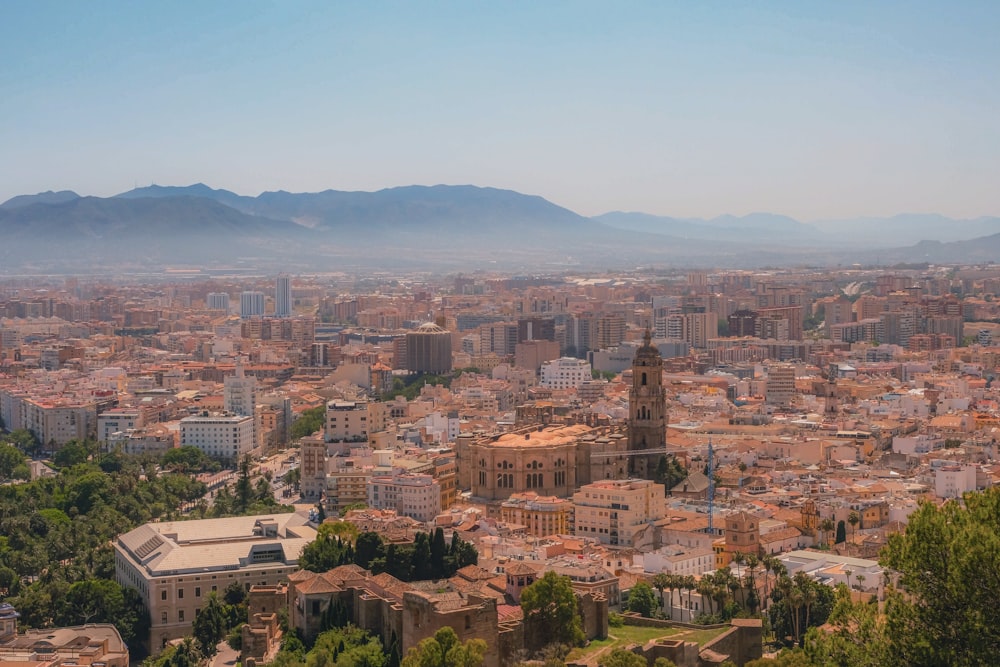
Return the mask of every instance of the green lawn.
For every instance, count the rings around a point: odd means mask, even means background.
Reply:
[[[586,647],[573,649],[568,656],[567,660],[583,659],[605,649],[609,652],[615,648],[633,643],[643,645],[652,640],[673,637],[687,641],[694,641],[700,645],[706,643],[728,629],[687,630],[680,628],[663,628],[643,627],[626,625],[621,627],[609,627],[609,637],[604,640],[594,640]]]

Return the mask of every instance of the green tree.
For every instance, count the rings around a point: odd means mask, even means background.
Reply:
[[[646,618],[648,618],[652,616],[657,606],[656,596],[649,584],[643,581],[638,581],[630,591],[627,603],[627,611],[635,612]]]
[[[54,465],[60,468],[69,467],[84,463],[88,460],[90,453],[85,445],[75,440],[71,440],[62,446],[54,455],[52,459]]]
[[[890,592],[886,606],[888,650],[898,664],[921,665],[974,665],[995,664],[1000,648],[1000,571],[1000,488],[993,487],[984,492],[964,494],[962,502],[948,502],[940,507],[926,502],[910,517],[905,533],[892,535],[881,557],[881,564],[898,573],[900,586],[906,593]]]
[[[291,438],[296,439],[309,436],[318,431],[324,428],[326,409],[326,405],[322,405],[303,411],[300,415],[292,424],[291,433]]]
[[[837,523],[836,532],[836,536],[835,543],[840,544],[846,541],[846,526],[844,520],[839,520]]]
[[[836,592],[836,602],[828,620],[829,632],[813,628],[808,631],[804,643],[805,652],[814,663],[821,665],[848,665],[852,667],[879,667],[893,662],[886,652],[887,641],[884,615],[880,614],[877,603],[853,602],[848,586],[839,585]]]
[[[417,646],[410,649],[402,661],[402,667],[480,667],[484,662],[488,644],[483,639],[471,639],[461,643],[455,631],[450,627],[444,627],[436,632],[433,637],[422,640]]]
[[[357,539],[355,545],[355,563],[365,569],[371,569],[373,560],[385,557],[385,548],[381,537],[375,532],[368,531],[360,534]]]
[[[88,579],[72,584],[67,590],[63,604],[62,620],[67,625],[110,622],[117,622],[123,614],[125,607],[125,601],[121,586],[113,581],[101,579]]]
[[[193,634],[200,652],[207,657],[214,656],[217,651],[217,644],[225,637],[227,629],[226,614],[221,601],[215,592],[211,592],[208,597],[204,606],[199,610],[193,623]]]
[[[15,446],[4,443],[0,445],[0,479],[9,479],[14,477],[14,471],[24,464],[25,458],[25,454]]]
[[[553,642],[573,646],[581,646],[585,640],[577,599],[569,578],[550,570],[522,591],[520,604],[522,608],[526,636],[528,645],[536,649]]]
[[[642,656],[624,649],[616,648],[609,653],[601,657],[598,663],[599,667],[648,667],[647,659]]]
[[[430,545],[430,559],[432,575],[435,579],[444,577],[446,572],[446,565],[445,560],[448,550],[442,527],[437,527],[434,532]]]

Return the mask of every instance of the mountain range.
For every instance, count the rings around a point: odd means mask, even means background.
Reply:
[[[538,271],[574,266],[586,268],[630,268],[638,265],[754,267],[758,266],[917,262],[983,262],[1000,260],[1000,218],[956,220],[934,215],[904,215],[880,219],[833,220],[809,223],[770,213],[700,219],[665,217],[633,212],[615,212],[588,218],[541,198],[508,190],[467,185],[405,186],[372,192],[326,191],[314,193],[267,192],[251,197],[198,184],[189,186],[148,186],[105,198],[80,196],[70,190],[18,196],[0,204],[0,265],[5,270],[83,271],[96,269],[147,270],[168,265],[290,267],[313,270],[343,270],[353,268],[467,268],[486,267]]]

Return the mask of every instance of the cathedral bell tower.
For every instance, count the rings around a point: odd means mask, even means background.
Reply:
[[[651,479],[654,475],[659,458],[665,454],[667,423],[665,389],[662,384],[663,360],[657,348],[652,345],[650,332],[647,328],[644,338],[644,344],[637,350],[632,366],[632,386],[629,393],[629,408],[630,412],[628,428],[629,472],[632,477]],[[651,449],[654,453],[645,456],[633,453]]]

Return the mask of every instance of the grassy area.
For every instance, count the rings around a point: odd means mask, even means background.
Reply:
[[[682,637],[685,641],[692,641],[698,643],[699,645],[703,645],[714,639],[729,629],[727,626],[726,628],[716,629],[692,630],[685,632]]]
[[[604,640],[596,640],[591,642],[586,647],[573,649],[566,660],[573,660],[584,659],[595,654],[609,652],[615,648],[621,647],[632,643],[643,645],[652,640],[664,638],[673,638],[696,642],[700,645],[707,643],[729,628],[716,629],[692,630],[670,627],[664,628],[644,627],[627,625],[620,627],[609,627],[609,637]]]

